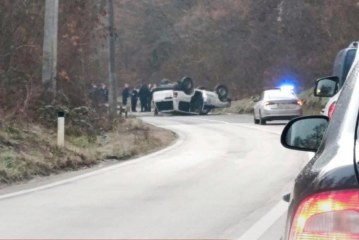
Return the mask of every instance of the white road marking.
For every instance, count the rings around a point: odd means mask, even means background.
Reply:
[[[0,195],[0,200],[15,197],[22,195],[31,193],[55,187],[61,185],[76,181],[82,179],[109,171],[122,167],[142,161],[152,157],[156,156],[173,149],[180,145],[184,140],[184,139],[183,135],[177,132],[178,138],[174,144],[168,147],[158,151],[142,157],[125,162],[120,163],[107,167],[97,170],[84,174],[74,177],[59,181],[41,186],[15,192],[2,195]]]
[[[260,238],[273,224],[274,223],[287,211],[288,207],[288,203],[284,202],[285,201],[280,201],[280,202],[258,221],[253,225],[238,239],[236,240],[256,240]]]
[[[281,201],[274,207],[264,216],[261,219],[251,226],[251,228],[244,233],[238,240],[256,240],[260,239],[265,232],[277,221],[278,221],[281,216],[287,211],[288,207],[288,203],[284,202],[285,201]],[[311,152],[308,152],[308,160],[312,159],[315,154],[315,153]],[[307,162],[304,163],[307,164]]]

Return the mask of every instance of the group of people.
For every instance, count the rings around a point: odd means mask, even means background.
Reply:
[[[154,88],[156,87],[156,84],[152,85],[153,84],[143,84],[137,88],[130,88],[128,84],[125,84],[122,93],[122,106],[128,106],[128,99],[130,99],[131,107],[131,112],[137,112],[137,108],[138,98],[140,101],[140,112],[151,112],[152,93]],[[100,106],[104,104],[108,103],[109,97],[109,92],[107,86],[103,83],[99,85],[92,83],[90,92],[89,93],[89,97],[93,106]]]
[[[152,92],[156,85],[148,84],[142,84],[140,87],[131,89],[128,84],[125,84],[124,88],[122,91],[122,102],[123,106],[127,106],[128,100],[130,97],[131,105],[131,111],[133,112],[137,112],[137,106],[138,98],[140,101],[140,106],[141,112],[151,112]]]
[[[98,86],[96,84],[92,83],[90,92],[89,93],[89,97],[93,106],[96,106],[107,103],[108,101],[109,96],[108,95],[108,90],[107,86],[103,83]]]

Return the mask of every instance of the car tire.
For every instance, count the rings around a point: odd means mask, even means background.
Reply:
[[[221,84],[215,87],[215,92],[217,93],[219,100],[223,102],[228,101],[228,89],[225,85]]]
[[[194,90],[194,84],[192,79],[188,77],[183,77],[180,81],[180,88],[188,95],[192,94]]]
[[[266,120],[263,118],[262,117],[260,113],[259,118],[259,124],[262,125],[266,125]]]
[[[255,118],[255,114],[253,113],[254,124],[259,124],[259,119],[257,119]]]

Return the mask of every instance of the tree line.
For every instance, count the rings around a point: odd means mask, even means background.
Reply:
[[[136,85],[146,82],[156,83],[165,78],[175,81],[184,76],[191,76],[197,84],[210,88],[219,83],[227,83],[233,98],[240,98],[259,93],[264,87],[272,87],[283,81],[295,81],[301,90],[311,87],[315,78],[331,74],[331,68],[336,52],[356,39],[358,31],[359,10],[358,1],[310,0],[156,0],[134,1],[130,0],[114,0],[117,75],[122,87],[125,83]],[[0,5],[0,119],[36,115],[36,110],[42,103],[41,68],[44,14],[44,0],[1,0]],[[58,103],[76,106],[89,104],[88,92],[92,83],[107,83],[107,45],[106,0],[60,0],[59,22],[58,69]]]

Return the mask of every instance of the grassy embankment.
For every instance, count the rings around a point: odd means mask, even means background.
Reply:
[[[300,99],[304,100],[303,111],[304,109],[304,115],[316,115],[320,114],[320,110],[324,107],[326,102],[329,99],[315,97],[313,94],[313,89],[309,89],[305,91],[298,95]],[[255,103],[251,98],[247,98],[236,101],[233,101],[231,106],[230,108],[220,109],[216,111],[220,113],[245,114],[252,114],[253,112],[253,107]]]
[[[38,125],[33,125],[3,123],[0,126],[0,187],[13,183],[26,181],[38,176],[47,176],[52,174],[70,170],[75,170],[92,166],[104,160],[109,159],[123,160],[156,150],[171,143],[177,137],[171,132],[150,126],[135,118],[128,118],[118,123],[110,131],[90,136],[69,135],[66,139],[66,145],[63,149],[56,146],[56,134],[55,129],[51,129]]]

